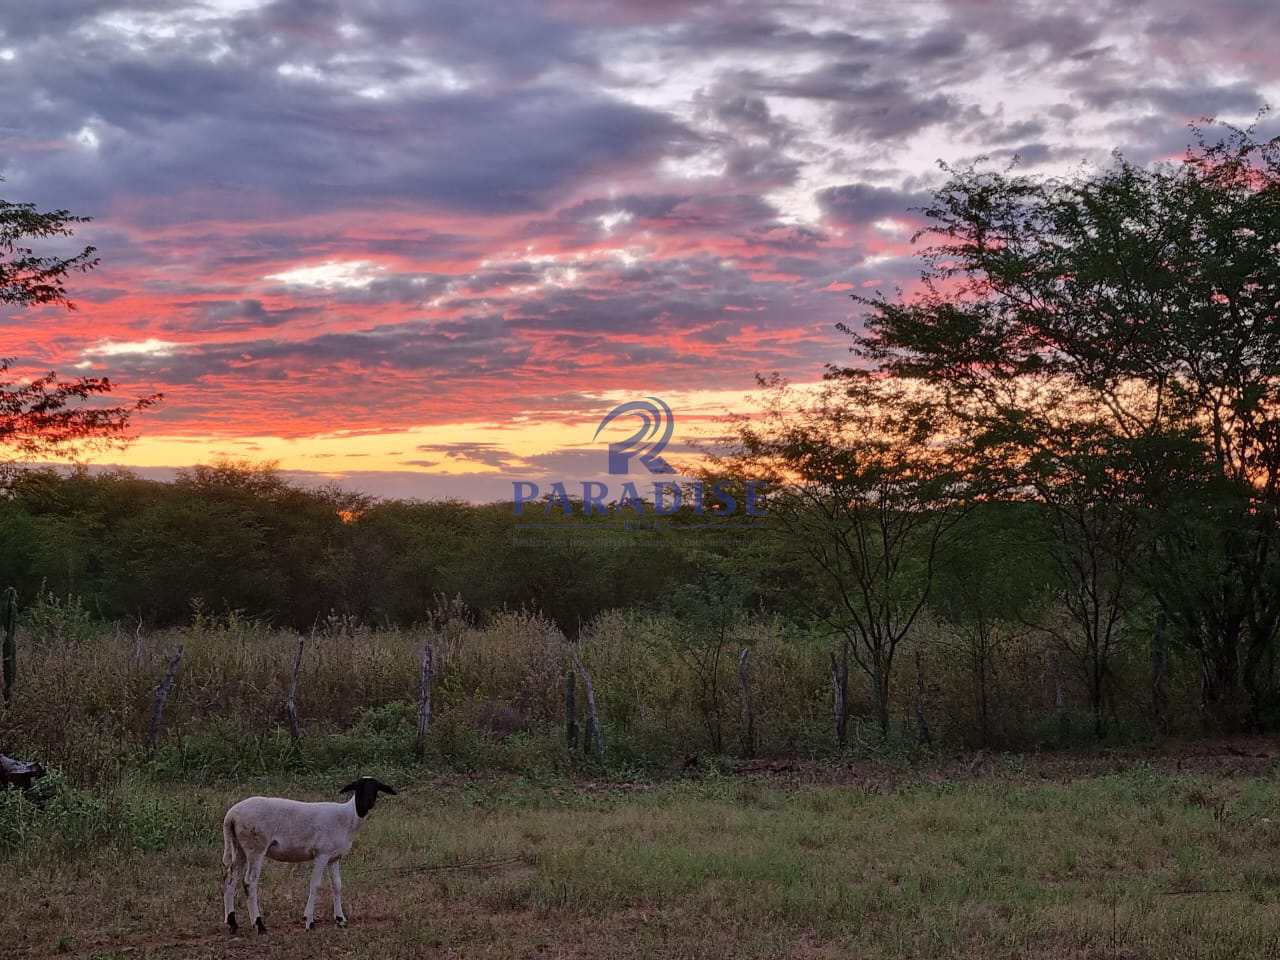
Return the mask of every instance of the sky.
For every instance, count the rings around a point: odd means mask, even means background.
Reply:
[[[109,0],[0,0],[0,197],[93,217],[77,237],[100,248],[101,267],[71,282],[78,310],[0,310],[0,356],[15,356],[19,371],[110,376],[122,397],[163,390],[164,403],[138,420],[135,442],[99,458],[157,476],[216,458],[271,460],[302,480],[333,480],[377,495],[492,500],[510,497],[512,480],[598,476],[605,457],[594,428],[615,403],[658,395],[675,410],[675,451],[718,430],[719,415],[748,411],[756,375],[776,372],[803,384],[848,355],[836,322],[859,322],[849,291],[909,289],[920,273],[911,238],[943,160],[1058,174],[1121,152],[1139,162],[1179,156],[1190,139],[1187,123],[1205,115],[1246,122],[1280,92],[1280,7],[1269,0],[1044,3],[955,0],[879,2],[740,2],[560,0],[225,0],[116,3]]]

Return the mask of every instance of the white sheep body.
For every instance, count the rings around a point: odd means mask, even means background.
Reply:
[[[341,897],[340,860],[350,852],[356,835],[373,806],[378,792],[395,793],[393,789],[367,776],[342,789],[353,793],[347,802],[306,802],[283,798],[255,796],[235,803],[224,816],[224,915],[229,928],[236,930],[235,905],[237,878],[241,878],[248,898],[252,924],[260,932],[266,932],[258,902],[258,886],[264,859],[295,863],[314,862],[304,919],[307,930],[314,926],[315,899],[327,868],[331,875],[335,923],[346,926]]]
[[[227,813],[223,823],[235,830],[236,839],[246,851],[261,851],[270,859],[283,862],[308,862],[323,854],[328,860],[342,857],[350,851],[355,834],[362,822],[356,813],[354,797],[345,802],[304,802],[281,798],[254,796],[238,802]]]

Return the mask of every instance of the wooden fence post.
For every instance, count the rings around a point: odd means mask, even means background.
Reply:
[[[415,756],[420,759],[425,755],[426,739],[431,719],[431,691],[434,667],[434,653],[430,635],[424,641],[421,656],[418,696],[417,727],[415,743]]]
[[[589,750],[593,750],[596,755],[603,758],[605,750],[604,736],[597,712],[592,679],[575,650],[573,656],[574,664],[577,671],[582,676],[584,685],[587,709],[586,740]]]
[[[842,645],[842,656],[838,660],[835,651],[830,652],[830,657],[833,691],[833,708],[835,731],[838,745],[842,748],[846,745],[848,716],[847,707],[848,685],[848,648],[846,640]]]
[[[569,751],[575,751],[578,746],[578,729],[576,711],[576,695],[575,674],[573,669],[569,669],[565,675],[564,694],[565,722],[566,741]]]
[[[176,679],[180,663],[184,650],[183,644],[179,644],[168,665],[165,675],[156,689],[151,718],[146,743],[146,748],[148,753],[152,752],[163,723],[163,713],[168,697]]]
[[[2,661],[3,683],[3,695],[6,705],[10,702],[16,679],[17,666],[16,645],[16,632],[18,616],[17,601],[17,590],[13,587],[8,587],[0,601],[0,624],[3,628],[3,640],[0,646],[0,661]]]
[[[288,689],[286,708],[290,729],[291,738],[296,741],[300,738],[300,730],[296,705],[296,696],[304,651],[305,637],[300,636],[298,642],[295,658]]]

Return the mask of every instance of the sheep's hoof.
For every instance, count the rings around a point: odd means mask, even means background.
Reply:
[[[255,920],[254,925],[258,934],[264,934],[268,931],[263,920],[260,916]]]
[[[226,915],[226,923],[230,931],[234,933],[238,928],[235,912],[233,911]]]
[[[340,915],[335,917],[335,925],[339,928],[344,930],[347,926],[347,919],[343,916]]]

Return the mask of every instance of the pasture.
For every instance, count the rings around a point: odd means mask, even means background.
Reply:
[[[692,662],[661,642],[668,620],[620,615],[604,619],[582,646],[603,708],[609,749],[604,758],[564,744],[562,639],[544,620],[521,613],[438,629],[436,707],[422,757],[414,759],[414,678],[424,632],[339,626],[307,634],[298,687],[299,737],[291,737],[282,713],[300,635],[233,618],[147,635],[90,623],[46,604],[27,630],[19,685],[0,717],[0,739],[51,766],[39,807],[16,791],[0,792],[0,939],[9,957],[729,957],[1202,958],[1275,955],[1280,936],[1280,814],[1275,743],[1264,739],[1181,743],[1174,738],[1085,746],[1052,714],[1052,693],[1035,664],[1010,660],[1002,679],[1023,706],[994,713],[1002,727],[1034,741],[1067,732],[1054,751],[976,752],[918,745],[909,713],[886,742],[860,727],[843,752],[832,749],[820,653],[758,624],[751,628],[757,757],[713,751]],[[310,865],[267,864],[260,893],[269,933],[229,935],[221,923],[221,817],[231,802],[255,794],[326,800],[357,774],[373,774],[402,790],[379,804],[343,868],[349,929],[336,930],[323,889],[314,933],[301,928]],[[185,653],[155,744],[146,744],[157,684],[178,647]],[[926,705],[936,731],[967,712],[963,685],[946,686]],[[741,744],[736,701],[722,710],[726,746]]]
[[[327,799],[340,782],[328,773],[193,786],[127,776],[109,790],[88,794],[64,784],[39,813],[13,791],[0,801],[1,883],[7,894],[0,935],[7,956],[152,957],[868,957],[1202,958],[1275,955],[1280,937],[1280,813],[1272,761],[1249,752],[1187,757],[975,758],[942,766],[793,767],[754,778],[707,770],[666,782],[384,772],[403,792],[379,805],[344,868],[349,930],[333,928],[326,888],[314,933],[300,928],[308,867],[268,863],[261,890],[269,934],[230,936],[220,924],[221,814],[230,802],[254,792]]]

